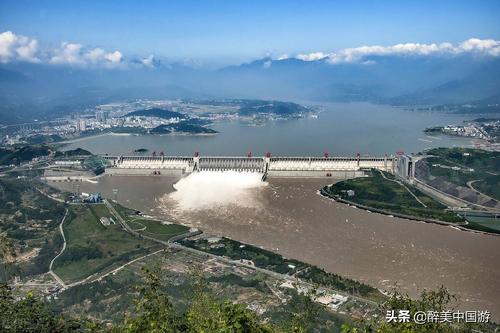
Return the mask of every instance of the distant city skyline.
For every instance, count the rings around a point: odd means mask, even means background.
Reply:
[[[183,62],[193,65],[224,65],[245,62],[266,56],[274,57],[302,55],[316,57],[324,57],[335,51],[366,46],[383,46],[389,49],[394,45],[410,43],[410,47],[421,44],[447,48],[448,42],[458,49],[463,42],[472,39],[500,41],[500,1],[447,1],[356,1],[343,2],[313,1],[150,1],[146,2],[126,1],[36,1],[1,1],[0,6],[0,33],[11,31],[13,35],[0,37],[0,61],[6,62],[6,53],[12,45],[13,37],[18,45],[14,52],[18,60],[49,59],[51,63],[81,62],[83,54],[87,62],[119,63],[123,58],[140,60],[144,65],[151,65],[154,58]],[[497,47],[489,42],[487,48]],[[80,58],[71,57],[79,53]]]

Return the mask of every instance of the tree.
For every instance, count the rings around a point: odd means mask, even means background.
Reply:
[[[249,310],[241,304],[234,304],[227,300],[222,302],[214,298],[214,296],[207,292],[207,288],[206,281],[200,272],[195,271],[192,275],[192,284],[193,296],[191,304],[186,314],[188,328],[188,332],[194,332],[249,333],[254,333],[275,332],[277,331],[270,326],[262,324],[255,313]]]
[[[436,290],[423,290],[419,298],[415,299],[410,298],[407,294],[402,293],[396,289],[393,290],[389,298],[385,303],[381,305],[381,311],[384,317],[369,321],[358,327],[352,327],[346,324],[342,325],[342,333],[366,333],[370,332],[385,333],[439,333],[486,332],[496,331],[493,324],[468,324],[456,322],[449,323],[445,323],[438,321],[434,322],[416,323],[413,319],[406,322],[391,321],[389,323],[385,317],[386,313],[393,311],[408,310],[411,315],[417,312],[431,313],[439,313],[445,311],[454,311],[453,304],[457,299],[454,295],[450,294],[446,288],[442,286]]]
[[[57,315],[48,309],[41,301],[34,297],[32,293],[28,293],[24,298],[16,300],[12,295],[12,291],[8,285],[4,284],[0,284],[0,331],[6,333],[54,333],[77,332],[83,332],[84,327],[87,327],[87,321],[83,319],[74,320]]]
[[[320,309],[320,305],[312,300],[317,294],[316,290],[312,289],[306,294],[300,294],[294,295],[290,302],[291,310],[291,319],[289,325],[286,329],[287,331],[295,333],[305,333],[313,331],[313,326],[315,322]]]
[[[186,331],[186,327],[184,318],[176,313],[168,297],[162,289],[161,281],[158,275],[158,271],[151,271],[147,269],[143,269],[145,277],[145,283],[137,288],[138,292],[138,296],[135,300],[135,311],[134,316],[127,317],[122,325],[116,328],[116,332],[122,332],[137,333],[141,332],[162,333],[181,332]]]
[[[13,263],[15,259],[16,255],[16,253],[13,245],[11,241],[7,238],[7,234],[5,233],[1,233],[0,236],[0,259],[2,260],[3,266],[4,277],[3,278],[6,283],[8,279],[7,272],[9,265]]]

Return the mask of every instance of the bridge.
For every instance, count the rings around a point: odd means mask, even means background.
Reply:
[[[193,157],[156,155],[148,156],[102,156],[110,162],[110,166],[106,168],[106,173],[110,174],[137,175],[180,175],[200,171],[226,171],[231,170],[236,171],[259,172],[265,176],[282,177],[350,177],[363,174],[365,170],[373,168],[394,173],[396,165],[397,157],[391,156],[373,157],[357,155],[350,157],[325,156],[321,157],[273,157],[269,153],[262,157],[242,156],[225,157],[221,156],[200,156],[196,153]]]

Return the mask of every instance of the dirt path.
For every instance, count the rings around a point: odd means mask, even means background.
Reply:
[[[59,229],[61,234],[63,238],[63,246],[61,250],[51,261],[49,267],[49,274],[51,274],[54,278],[63,288],[67,288],[67,286],[61,278],[54,272],[52,268],[55,260],[65,251],[67,245],[66,240],[63,229],[63,225],[68,214],[68,210],[67,208],[59,226]]]

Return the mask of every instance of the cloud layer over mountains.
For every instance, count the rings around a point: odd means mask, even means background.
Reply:
[[[119,50],[107,51],[101,48],[88,48],[78,43],[62,42],[59,47],[49,50],[40,49],[38,40],[34,38],[15,34],[9,30],[0,34],[0,63],[19,62],[44,63],[75,66],[101,66],[105,68],[125,68],[132,64],[153,68],[155,63],[153,54],[131,62]],[[304,61],[316,61],[323,60],[329,64],[356,63],[373,64],[372,60],[364,60],[371,56],[403,56],[458,55],[466,53],[491,56],[495,57],[500,56],[500,42],[492,39],[484,39],[472,38],[455,45],[449,42],[428,44],[414,43],[404,43],[388,46],[375,45],[371,46],[363,46],[343,49],[327,53],[319,51],[308,53],[303,53],[292,56],[283,55],[274,59],[279,61],[292,58]],[[265,66],[270,68],[270,63]]]
[[[54,48],[48,48],[33,38],[7,32],[0,33],[0,123],[13,123],[76,112],[96,104],[134,98],[201,98],[206,99],[229,98],[266,99],[323,102],[352,102],[359,101],[401,105],[457,104],[462,103],[500,104],[500,41],[473,38],[457,44],[446,43],[432,44],[407,43],[388,46],[364,46],[344,49],[329,53],[317,52],[287,56],[269,57],[242,64],[215,69],[157,60],[155,56],[132,57],[120,51],[65,42]]]
[[[500,56],[500,42],[492,39],[483,39],[472,38],[463,42],[456,46],[448,42],[438,44],[434,43],[430,44],[410,43],[398,44],[390,46],[364,46],[353,48],[349,48],[330,53],[316,52],[305,54],[298,54],[295,58],[305,61],[325,60],[330,63],[335,64],[339,63],[360,62],[365,58],[371,56],[406,55],[415,55],[419,56],[436,55],[456,55],[466,53],[474,53],[493,56]]]

